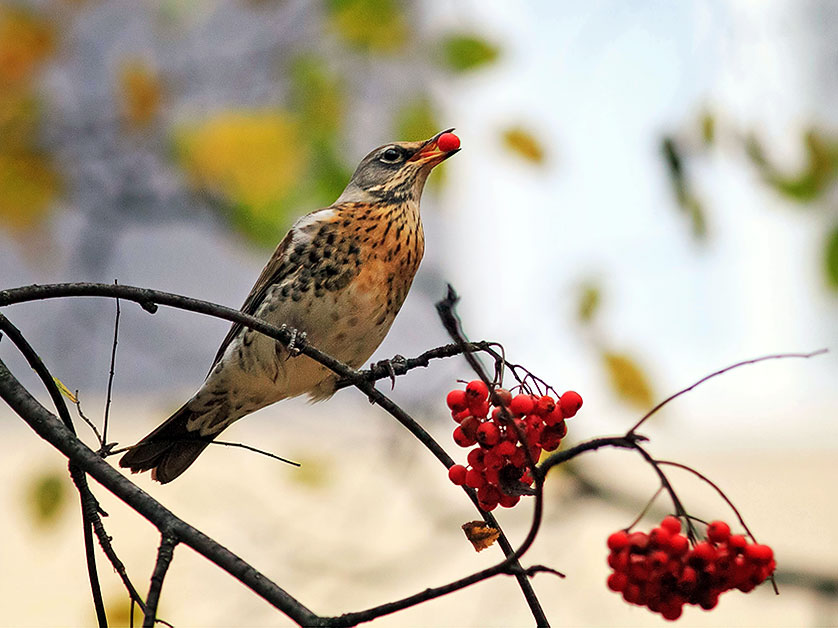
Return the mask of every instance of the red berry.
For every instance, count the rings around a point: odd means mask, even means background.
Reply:
[[[512,399],[509,406],[511,412],[516,415],[524,415],[528,414],[532,411],[535,404],[531,395],[525,394],[519,394]]]
[[[454,133],[446,132],[439,136],[436,143],[440,151],[449,152],[458,149],[460,146],[460,139]]]
[[[707,535],[710,541],[714,543],[724,543],[730,536],[730,526],[726,523],[722,521],[712,521],[707,528]]]
[[[465,480],[465,484],[471,488],[478,489],[485,485],[485,477],[480,471],[473,469],[467,471]]]
[[[488,386],[481,380],[473,380],[467,384],[465,393],[469,400],[477,400],[482,401],[488,399]]]
[[[675,621],[682,615],[683,609],[682,604],[667,604],[662,606],[660,611],[662,616],[667,620],[671,621]]]
[[[611,534],[607,540],[607,545],[609,549],[615,552],[622,549],[628,545],[628,532],[621,530]]]
[[[448,475],[451,482],[458,486],[464,484],[466,479],[467,469],[463,465],[455,464],[450,467],[448,471]]]
[[[753,561],[762,562],[766,563],[772,560],[773,556],[773,551],[770,546],[757,544],[752,544],[745,547],[744,553],[747,558]]]
[[[560,404],[562,413],[565,418],[570,418],[576,415],[583,402],[581,397],[576,391],[568,391],[560,396]]]
[[[687,553],[689,546],[689,539],[685,536],[680,534],[671,535],[669,542],[670,552],[675,556],[682,556]]]
[[[497,445],[494,449],[499,455],[506,457],[512,456],[516,450],[515,444],[507,440],[504,440]]]
[[[471,416],[471,411],[468,409],[466,409],[458,412],[452,411],[452,417],[455,422],[460,423],[467,418]]]
[[[472,439],[466,436],[462,427],[463,426],[459,426],[453,430],[453,439],[455,443],[462,447],[469,447],[476,444],[476,439]]]
[[[480,418],[485,418],[488,414],[490,407],[488,400],[470,401],[469,406],[469,410],[473,416]]]
[[[681,529],[681,524],[680,520],[676,517],[672,516],[666,516],[661,522],[661,527],[665,529],[673,535],[680,533]]]
[[[467,460],[470,466],[475,469],[482,470],[485,466],[484,462],[485,454],[483,449],[479,448],[475,448],[469,452],[467,456]]]
[[[657,547],[667,549],[669,548],[669,544],[672,536],[668,530],[662,527],[656,527],[651,530],[649,535],[651,544]]]
[[[520,495],[511,495],[501,494],[499,505],[505,508],[510,508],[515,506],[520,500]]]
[[[499,443],[500,439],[500,432],[496,424],[487,422],[480,425],[477,430],[477,440],[484,446],[491,447]]]
[[[649,541],[648,534],[641,532],[634,532],[629,535],[628,540],[630,550],[634,553],[645,553],[648,548]]]
[[[509,390],[502,388],[496,388],[494,393],[498,401],[499,400],[501,404],[507,407],[512,400],[512,396]]]
[[[702,541],[695,545],[691,553],[691,558],[704,563],[711,563],[716,557],[716,550],[710,543]]]
[[[536,402],[534,411],[538,416],[543,417],[551,413],[555,409],[556,403],[554,399],[548,395],[546,395],[539,398]]]
[[[475,444],[476,442],[477,429],[481,423],[478,419],[472,416],[470,416],[462,420],[460,426],[464,434],[472,442],[469,444]]]
[[[738,553],[742,552],[748,544],[747,539],[742,535],[731,535],[727,540],[728,547]]]
[[[608,588],[615,592],[619,592],[623,591],[628,584],[628,577],[624,573],[614,572],[608,576],[607,580],[607,584]]]
[[[449,392],[446,398],[446,402],[449,408],[454,412],[460,412],[467,408],[467,402],[466,393],[464,390],[456,389]]]

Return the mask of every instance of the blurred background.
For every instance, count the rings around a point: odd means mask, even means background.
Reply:
[[[647,424],[653,454],[694,465],[726,489],[761,542],[775,546],[782,592],[727,593],[712,613],[689,607],[679,622],[686,625],[837,625],[838,384],[838,3],[823,1],[557,2],[342,0],[157,1],[0,1],[0,288],[68,281],[117,281],[239,306],[277,243],[295,218],[335,200],[362,156],[391,140],[417,140],[455,126],[464,150],[433,174],[422,202],[427,251],[410,296],[374,360],[417,353],[447,341],[433,308],[449,281],[463,297],[459,311],[469,337],[503,342],[508,356],[562,390],[579,390],[586,404],[570,426],[569,441],[623,431],[656,402],[727,364],[770,353],[831,348],[826,357],[765,363],[737,370],[686,395]],[[348,389],[314,407],[296,399],[264,410],[229,429],[229,437],[304,462],[300,470],[240,450],[213,448],[173,486],[136,480],[178,514],[240,554],[318,613],[351,612],[451,580],[498,560],[497,550],[475,555],[458,528],[477,515],[427,452],[362,395]],[[3,406],[0,505],[0,603],[3,625],[84,625],[95,621],[86,582],[78,508],[63,460]],[[538,576],[536,588],[555,625],[655,625],[663,621],[606,590],[605,536],[629,524],[658,486],[653,475],[634,455],[605,452],[551,475],[548,521],[528,559],[565,571],[567,580]],[[144,435],[198,387],[228,326],[221,321],[163,308],[153,317],[133,304],[122,304],[110,436],[124,446]],[[4,309],[92,418],[102,419],[113,334],[113,301],[68,298]],[[162,599],[161,616],[176,625],[286,625],[287,620],[184,547],[178,549]],[[529,625],[532,619],[513,581],[498,580],[381,620],[386,625]],[[443,397],[469,369],[457,358],[399,379],[392,395],[428,427],[457,459]],[[153,528],[101,492],[109,531],[139,590],[146,589],[157,542]],[[720,499],[686,475],[672,474],[689,510],[702,518],[734,520]],[[128,597],[100,555],[103,584],[113,621],[128,623]],[[7,340],[0,357],[43,399],[38,383]],[[527,530],[526,505],[500,517],[514,541]]]

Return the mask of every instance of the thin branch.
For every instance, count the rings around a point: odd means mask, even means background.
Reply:
[[[270,452],[242,443],[214,440],[209,443],[212,445],[218,445],[239,448],[245,449],[296,467],[300,467],[301,463],[284,458]]]
[[[100,446],[100,449],[104,451],[105,442],[95,423],[86,416],[81,407],[80,394],[79,390],[76,390],[74,394],[75,399],[73,401],[79,416],[83,421],[93,432]]]
[[[97,619],[97,623],[100,628],[107,628],[108,624],[107,617],[96,565],[92,526],[83,510],[82,515],[83,534],[88,574],[92,592]],[[83,496],[79,496],[83,501]]]
[[[120,309],[120,301],[118,297],[115,300],[116,305],[113,337],[106,397],[106,401],[104,413],[102,436],[102,449],[104,452],[107,447],[107,441],[109,422],[109,415],[112,397],[112,391],[115,372],[115,364],[119,331]],[[113,284],[117,285],[116,279]]]
[[[824,348],[808,353],[788,353],[768,355],[738,362],[708,375],[702,378],[690,386],[675,393],[662,401],[654,407],[631,427],[628,433],[631,434],[641,427],[649,418],[666,405],[678,397],[692,390],[701,384],[709,380],[739,367],[753,364],[769,360],[791,358],[810,358],[827,353],[828,348]]]
[[[178,541],[174,536],[166,532],[161,532],[161,540],[154,569],[150,581],[149,591],[146,598],[147,602],[144,618],[143,628],[153,628],[155,623],[158,604],[165,576],[173,557],[173,553]]]
[[[750,529],[748,527],[739,511],[719,486],[713,482],[706,476],[694,469],[686,465],[672,461],[660,460],[654,461],[660,465],[665,465],[675,467],[689,472],[696,476],[713,488],[732,510],[743,528],[748,535],[756,543],[757,541]]]

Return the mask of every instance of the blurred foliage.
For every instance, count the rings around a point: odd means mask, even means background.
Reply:
[[[580,293],[578,300],[577,313],[579,321],[584,324],[592,323],[601,303],[601,292],[598,284],[592,281],[588,281],[581,286]]]
[[[308,167],[309,159],[309,144],[304,141],[299,120],[287,111],[277,109],[253,111],[236,110],[223,112],[199,124],[180,130],[176,136],[177,153],[182,166],[198,186],[212,193],[221,195],[231,206],[231,218],[235,227],[257,242],[268,244],[278,242],[291,220],[290,211],[295,190]]]
[[[140,608],[137,604],[132,604],[126,593],[122,592],[120,594],[109,596],[105,603],[106,615],[108,619],[108,625],[117,628],[126,628],[130,626],[142,626],[143,622],[144,616]],[[91,620],[90,625],[96,625],[95,617],[91,616]],[[158,606],[158,616],[164,615]]]
[[[716,117],[709,111],[705,111],[700,117],[701,134],[704,143],[709,146],[714,143],[716,136]]]
[[[321,140],[331,139],[342,127],[346,105],[344,96],[345,90],[339,77],[328,68],[325,60],[314,55],[304,55],[295,59],[290,68],[291,88],[291,106],[305,128],[306,134]]]
[[[54,51],[56,44],[56,38],[53,26],[50,21],[31,10],[22,6],[0,6],[0,91],[30,81],[37,69]]]
[[[833,212],[832,197],[838,182],[838,136],[812,126],[802,130],[801,137],[805,158],[803,166],[797,172],[787,172],[773,162],[763,142],[755,131],[740,132],[733,128],[720,129],[719,116],[710,111],[703,111],[698,117],[691,132],[690,125],[679,136],[669,135],[662,137],[662,152],[673,191],[679,206],[692,217],[694,235],[706,237],[705,212],[693,191],[685,166],[685,160],[698,158],[715,143],[739,147],[767,186],[783,198],[800,205],[826,212]],[[825,223],[827,229],[832,229],[824,240],[823,265],[827,286],[838,292],[838,232],[831,221]],[[725,142],[719,142],[721,134]]]
[[[332,469],[322,457],[312,456],[302,454],[293,458],[300,463],[300,467],[293,473],[289,476],[292,481],[306,488],[320,489],[325,487],[332,482]]]
[[[699,241],[705,240],[707,236],[707,225],[703,206],[701,202],[693,191],[685,174],[682,150],[675,138],[670,136],[665,136],[662,141],[661,148],[671,185],[680,209],[690,218],[693,238]]]
[[[413,140],[426,139],[433,136],[441,130],[437,115],[431,102],[425,98],[421,98],[408,103],[400,109],[396,116],[396,137],[406,140]]]
[[[68,480],[65,473],[51,470],[38,473],[29,479],[26,491],[26,500],[31,519],[37,524],[43,527],[47,527],[56,523],[66,507],[68,497],[67,484]]]
[[[144,127],[154,120],[160,108],[163,97],[163,89],[159,78],[153,68],[138,59],[123,64],[118,80],[117,93],[121,101],[123,119],[131,126],[138,127]]]
[[[609,375],[612,388],[622,400],[641,409],[646,409],[651,407],[654,397],[649,380],[641,366],[629,354],[604,351],[601,357]]]
[[[817,200],[836,179],[838,172],[838,141],[828,138],[816,129],[809,129],[804,132],[803,141],[807,160],[804,166],[799,172],[792,174],[785,174],[769,163],[764,149],[755,135],[750,136],[748,154],[768,185],[780,194],[793,201],[800,203],[811,203]]]
[[[366,52],[387,53],[397,52],[403,49],[407,42],[410,33],[404,10],[404,5],[396,0],[327,0],[326,4],[333,29],[350,45]]]
[[[19,233],[40,225],[47,215],[60,186],[59,179],[48,157],[37,145],[37,135],[41,118],[41,109],[34,85],[38,70],[55,50],[56,37],[52,26],[48,20],[23,7],[0,6],[0,139],[0,222],[13,232]]]
[[[504,130],[501,137],[504,145],[508,150],[528,161],[537,164],[542,164],[545,160],[545,151],[542,145],[533,133],[520,126],[513,126]]]
[[[838,226],[834,226],[832,231],[828,236],[825,248],[825,270],[828,282],[831,288],[838,290]]]
[[[454,72],[463,72],[472,70],[496,61],[500,52],[498,47],[478,36],[466,34],[452,34],[442,39],[438,46],[441,53],[441,60],[445,67]]]

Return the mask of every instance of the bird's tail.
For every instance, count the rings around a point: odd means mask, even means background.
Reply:
[[[152,470],[152,478],[164,484],[173,480],[184,472],[210,443],[211,437],[201,436],[199,431],[189,431],[186,423],[198,413],[188,409],[188,404],[185,404],[163,423],[130,449],[119,461],[120,467],[129,468],[133,473]]]

